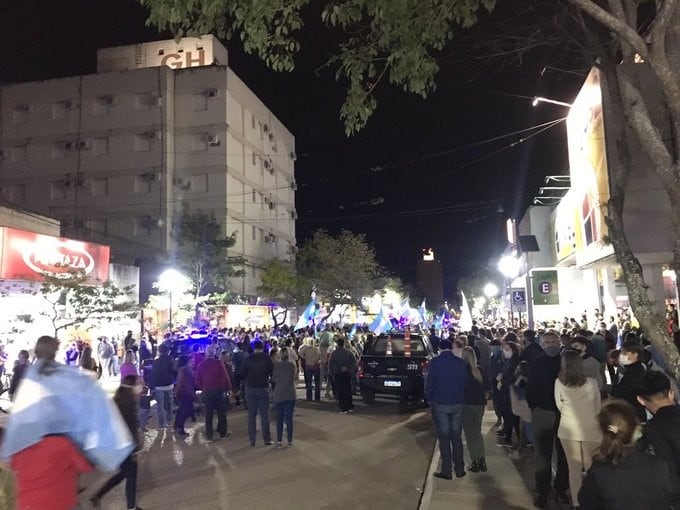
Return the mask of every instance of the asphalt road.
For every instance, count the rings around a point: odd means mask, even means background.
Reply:
[[[358,402],[355,414],[339,415],[333,402],[312,403],[298,400],[294,415],[295,447],[279,449],[264,446],[258,431],[258,443],[253,449],[248,442],[246,412],[238,408],[231,410],[228,419],[231,437],[209,444],[205,443],[201,416],[198,424],[188,426],[189,437],[182,439],[172,434],[172,429],[152,430],[146,433],[138,480],[138,505],[145,510],[229,510],[297,509],[302,510],[417,509],[435,443],[430,416],[427,410],[400,412],[395,401],[379,400],[369,407]],[[124,482],[102,499],[102,510],[125,509]],[[102,474],[95,474],[82,480],[86,488],[82,499],[85,503],[91,494],[107,477]],[[275,439],[275,413],[271,412],[271,436]]]

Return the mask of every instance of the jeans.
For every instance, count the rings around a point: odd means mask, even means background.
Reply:
[[[175,418],[174,427],[177,431],[184,431],[184,426],[187,419],[192,416],[194,411],[193,407],[194,397],[190,394],[177,394],[178,408]]]
[[[430,402],[432,415],[435,426],[438,439],[441,458],[441,472],[445,474],[452,474],[452,464],[456,473],[464,473],[463,447],[461,435],[462,429],[462,424],[463,404],[446,405]]]
[[[276,403],[277,421],[277,441],[280,442],[282,441],[284,422],[285,420],[287,435],[287,439],[290,444],[293,439],[293,413],[295,404],[295,400],[288,400]]]
[[[267,443],[271,442],[271,436],[268,413],[269,411],[269,393],[267,388],[247,388],[246,393],[246,397],[248,405],[248,434],[250,442],[255,444],[256,438],[256,419],[258,412],[260,415],[262,433],[264,442]]]
[[[217,412],[217,432],[221,437],[225,437],[227,432],[226,403],[224,390],[213,389],[204,391],[203,396],[205,407],[205,431],[207,440],[212,440],[213,436],[213,415]]]
[[[351,383],[352,374],[349,372],[344,372],[335,375],[333,379],[333,385],[341,412],[345,412],[353,409]]]
[[[158,427],[165,427],[172,419],[172,409],[173,393],[172,389],[165,390],[153,389],[153,396],[156,401],[156,404],[158,416]]]
[[[534,460],[536,491],[543,496],[549,494],[551,487],[553,449],[557,453],[556,471],[554,486],[555,490],[559,492],[565,491],[568,487],[568,468],[565,453],[559,440],[556,435],[559,425],[559,417],[557,411],[534,408],[532,412],[532,426],[534,438]]]
[[[314,388],[314,400],[319,401],[320,399],[320,368],[306,368],[304,373],[305,377],[306,395],[306,400],[312,400],[312,383]]]
[[[131,455],[123,461],[118,472],[111,478],[95,493],[95,498],[100,499],[114,487],[119,484],[122,480],[126,480],[125,492],[126,494],[127,508],[130,509],[136,508],[137,477],[138,467],[137,461]]]
[[[465,436],[469,454],[472,460],[479,460],[485,458],[485,453],[483,437],[481,432],[482,422],[485,406],[479,405],[466,405],[463,406],[462,417],[462,426]]]

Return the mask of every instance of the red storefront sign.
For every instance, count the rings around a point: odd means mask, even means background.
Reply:
[[[107,246],[51,236],[0,226],[0,278],[15,280],[42,281],[45,275],[66,280],[76,275],[85,277],[85,283],[93,284],[108,280],[110,248]]]

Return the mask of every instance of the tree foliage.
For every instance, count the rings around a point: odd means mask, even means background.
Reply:
[[[265,262],[261,278],[261,283],[257,289],[260,295],[270,300],[275,302],[282,307],[287,307],[294,306],[303,299],[304,291],[301,287],[299,279],[295,271],[295,267],[293,262],[276,259],[271,259]]]
[[[104,320],[109,321],[120,318],[121,314],[135,314],[137,306],[127,297],[131,287],[120,288],[108,280],[99,286],[86,285],[84,276],[74,273],[71,278],[65,279],[45,275],[39,293],[49,305],[49,311],[43,314],[52,322],[55,338],[58,332],[69,327],[80,325],[92,320]]]
[[[330,57],[326,65],[336,70],[336,80],[346,82],[347,92],[340,113],[348,137],[363,128],[377,106],[375,88],[384,79],[406,91],[425,97],[435,89],[435,78],[439,68],[436,60],[437,54],[452,40],[456,27],[469,27],[476,22],[480,10],[492,11],[496,0],[324,0],[321,18],[326,27],[344,35],[335,54]],[[291,71],[295,65],[294,57],[301,48],[296,36],[303,27],[303,10],[311,0],[139,0],[149,11],[148,24],[172,31],[177,37],[215,33],[226,39],[238,34],[246,52],[255,54],[275,71]]]
[[[349,304],[360,305],[362,297],[370,295],[382,287],[384,271],[375,258],[374,249],[365,241],[365,236],[344,230],[334,237],[324,230],[317,230],[298,252],[296,265],[301,284],[308,294],[313,288],[322,302],[329,303],[332,309],[341,304]]]
[[[242,257],[229,255],[229,251],[236,243],[237,231],[226,237],[222,233],[222,226],[213,214],[198,210],[191,211],[187,205],[182,208],[173,237],[177,244],[177,250],[173,257],[173,262],[177,269],[192,282],[195,300],[210,293],[223,294],[228,293],[230,279],[244,276],[245,272],[242,267],[245,261]]]

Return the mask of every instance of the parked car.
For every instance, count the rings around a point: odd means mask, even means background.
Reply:
[[[410,355],[407,354],[406,343],[404,332],[394,332],[379,335],[366,345],[359,362],[358,376],[360,393],[364,402],[368,404],[374,402],[376,394],[397,396],[403,401],[411,400],[421,402],[424,398],[424,381],[430,361],[434,355],[432,347],[427,337],[419,334],[410,333]]]

